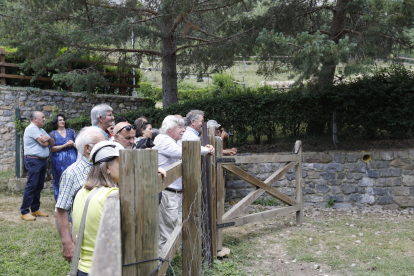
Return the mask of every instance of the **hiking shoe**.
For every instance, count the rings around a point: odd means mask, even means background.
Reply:
[[[31,215],[37,217],[48,217],[49,215],[40,211],[41,210],[39,210],[35,212],[31,212]]]
[[[32,221],[36,220],[36,217],[31,215],[31,214],[28,213],[24,215],[21,215],[21,218],[26,221]]]

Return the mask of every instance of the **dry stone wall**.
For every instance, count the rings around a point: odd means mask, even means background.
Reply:
[[[329,200],[335,200],[333,207],[341,208],[355,206],[382,205],[389,208],[408,207],[414,207],[414,150],[405,150],[403,151],[359,152],[330,152],[324,153],[308,152],[303,154],[303,173],[304,185],[303,189],[304,205],[311,205],[317,207],[324,207]],[[241,199],[255,188],[232,174],[226,173],[226,201]],[[240,167],[263,181],[284,164],[274,163],[260,163],[256,164],[242,164]],[[295,181],[294,169],[291,169],[284,178],[279,180],[272,186],[289,196],[295,197]]]
[[[32,111],[42,111],[47,117],[51,114],[54,106],[58,106],[68,118],[74,118],[78,117],[83,113],[88,117],[92,108],[96,105],[102,103],[106,103],[114,109],[114,114],[118,114],[144,107],[145,100],[142,98],[111,95],[93,95],[85,96],[80,93],[67,93],[63,94],[59,92],[35,90],[33,92],[27,89],[22,89],[6,87],[0,87],[0,172],[9,169],[15,169],[15,133],[16,135],[14,120],[15,112],[15,108],[20,108],[22,117],[29,118]]]

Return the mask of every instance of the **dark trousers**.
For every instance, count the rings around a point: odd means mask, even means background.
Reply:
[[[31,212],[35,212],[39,210],[40,204],[40,200],[41,192],[44,186],[46,172],[47,166],[47,159],[42,159],[30,158],[24,157],[24,162],[25,166],[28,171],[27,179],[28,179],[26,187],[24,191],[23,200],[22,204],[20,208],[22,215],[29,213],[29,207]]]
[[[79,270],[78,271],[77,276],[88,276],[88,274],[83,272]]]

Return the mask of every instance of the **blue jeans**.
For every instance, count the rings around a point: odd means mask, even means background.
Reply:
[[[47,166],[47,159],[40,159],[24,157],[24,162],[25,166],[28,171],[27,180],[27,184],[24,191],[23,200],[22,204],[20,208],[22,216],[30,212],[29,209],[30,207],[31,212],[35,212],[39,210],[40,204],[40,198],[44,185]]]

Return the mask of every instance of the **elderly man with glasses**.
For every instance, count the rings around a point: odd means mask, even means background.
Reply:
[[[136,130],[136,126],[131,124],[127,122],[120,122],[115,126],[114,133],[114,141],[119,143],[126,149],[131,149],[133,148]]]
[[[56,205],[56,223],[60,236],[63,248],[63,258],[67,261],[71,262],[75,247],[71,237],[69,225],[70,219],[70,211],[76,194],[85,183],[87,176],[92,168],[92,164],[89,160],[92,149],[97,142],[105,141],[105,137],[99,128],[93,127],[84,127],[76,138],[76,145],[80,158],[63,172],[60,181],[59,194]]]

